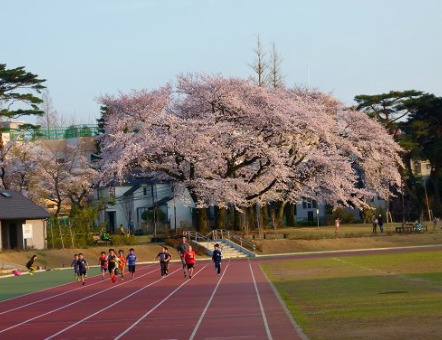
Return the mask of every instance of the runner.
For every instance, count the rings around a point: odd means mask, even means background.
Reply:
[[[101,252],[101,255],[99,259],[98,264],[100,265],[100,269],[102,274],[102,280],[106,279],[105,278],[105,274],[108,269],[108,264],[106,254],[103,250],[103,252]]]
[[[121,277],[121,280],[124,280],[124,275],[126,263],[126,257],[124,256],[124,252],[123,250],[119,250],[119,257],[118,255],[119,263],[119,269]]]
[[[118,275],[118,265],[119,259],[117,255],[116,254],[114,249],[109,249],[109,254],[106,259],[108,264],[108,270],[110,274],[111,278],[111,280],[114,284],[116,281],[116,275]]]
[[[79,258],[77,262],[78,270],[82,283],[82,285],[85,285],[85,279],[87,275],[87,271],[89,268],[89,266],[87,262],[82,253],[79,253],[78,256]]]
[[[187,238],[183,235],[181,238],[181,240],[177,247],[177,250],[180,256],[183,268],[184,276],[185,277],[187,277],[188,271],[186,262],[184,258],[184,254],[189,250],[189,245],[187,242]]]
[[[128,265],[128,269],[131,274],[131,278],[133,278],[136,268],[137,255],[134,253],[134,249],[132,247],[129,251],[129,253],[126,258]]]
[[[189,279],[191,279],[194,271],[195,261],[196,256],[194,251],[192,250],[192,246],[189,245],[188,247],[188,251],[186,252],[185,253],[183,257],[184,257],[189,275]]]

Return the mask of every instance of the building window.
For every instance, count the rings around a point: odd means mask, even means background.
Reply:
[[[143,195],[146,196],[147,196],[147,187],[143,187]]]

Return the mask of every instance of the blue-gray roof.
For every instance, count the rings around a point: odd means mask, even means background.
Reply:
[[[0,220],[19,219],[23,220],[42,219],[50,218],[50,214],[44,209],[40,207],[24,196],[20,193],[15,191],[9,190],[0,189]]]

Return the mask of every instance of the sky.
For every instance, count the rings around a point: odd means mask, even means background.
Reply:
[[[282,59],[281,69],[287,86],[306,85],[331,94],[349,106],[354,104],[353,99],[358,94],[376,94],[396,90],[416,89],[442,96],[442,1],[438,0],[175,0],[43,0],[0,0],[0,17],[3,30],[0,45],[0,62],[11,68],[21,66],[45,80],[53,106],[65,119],[78,124],[94,124],[99,115],[99,97],[103,95],[115,95],[141,89],[153,89],[175,80],[178,74],[200,72],[232,77],[247,78],[254,75],[250,65],[255,58],[254,50],[259,36],[264,49],[269,56],[273,43]]]

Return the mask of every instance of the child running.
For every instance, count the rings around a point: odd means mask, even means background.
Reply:
[[[37,255],[33,255],[29,261],[27,262],[26,267],[27,269],[28,267],[29,273],[30,275],[34,275],[34,273],[36,270],[35,266],[34,268],[34,263],[37,258]]]
[[[85,280],[87,273],[87,271],[89,268],[88,264],[82,253],[79,253],[78,256],[79,257],[77,263],[79,273],[82,283],[82,285],[85,285]]]
[[[124,252],[123,250],[119,250],[119,257],[118,255],[119,261],[119,268],[121,276],[121,280],[124,280],[124,274],[126,263],[126,257],[124,256]]]
[[[74,270],[74,276],[77,282],[79,281],[80,277],[79,273],[78,268],[77,262],[79,258],[78,254],[74,254],[74,258],[72,263],[71,266]]]
[[[190,244],[188,247],[188,251],[185,252],[183,256],[187,266],[187,269],[189,273],[189,279],[191,279],[193,275],[195,263],[195,259],[196,257],[195,253],[192,249],[192,247]]]
[[[118,275],[118,272],[115,271],[118,269],[118,263],[119,259],[116,254],[114,249],[109,249],[109,254],[107,257],[108,266],[108,270],[110,274],[111,278],[111,280],[114,284],[116,281],[116,275]]]
[[[160,265],[161,275],[163,278],[168,275],[168,273],[169,263],[171,259],[171,255],[172,254],[168,253],[168,248],[166,247],[162,247],[162,251],[155,257],[155,260],[160,259]]]
[[[101,255],[99,259],[98,263],[100,266],[101,271],[102,275],[102,280],[106,279],[105,278],[105,274],[108,268],[108,264],[106,254],[105,252],[101,252]]]
[[[134,249],[132,247],[129,251],[129,253],[126,258],[128,266],[128,269],[131,274],[131,278],[133,278],[135,271],[136,263],[137,259],[137,255],[134,253]]]
[[[222,254],[219,244],[215,244],[214,246],[214,250],[212,255],[212,259],[214,263],[215,269],[216,270],[218,275],[220,275],[221,271],[221,266]]]

